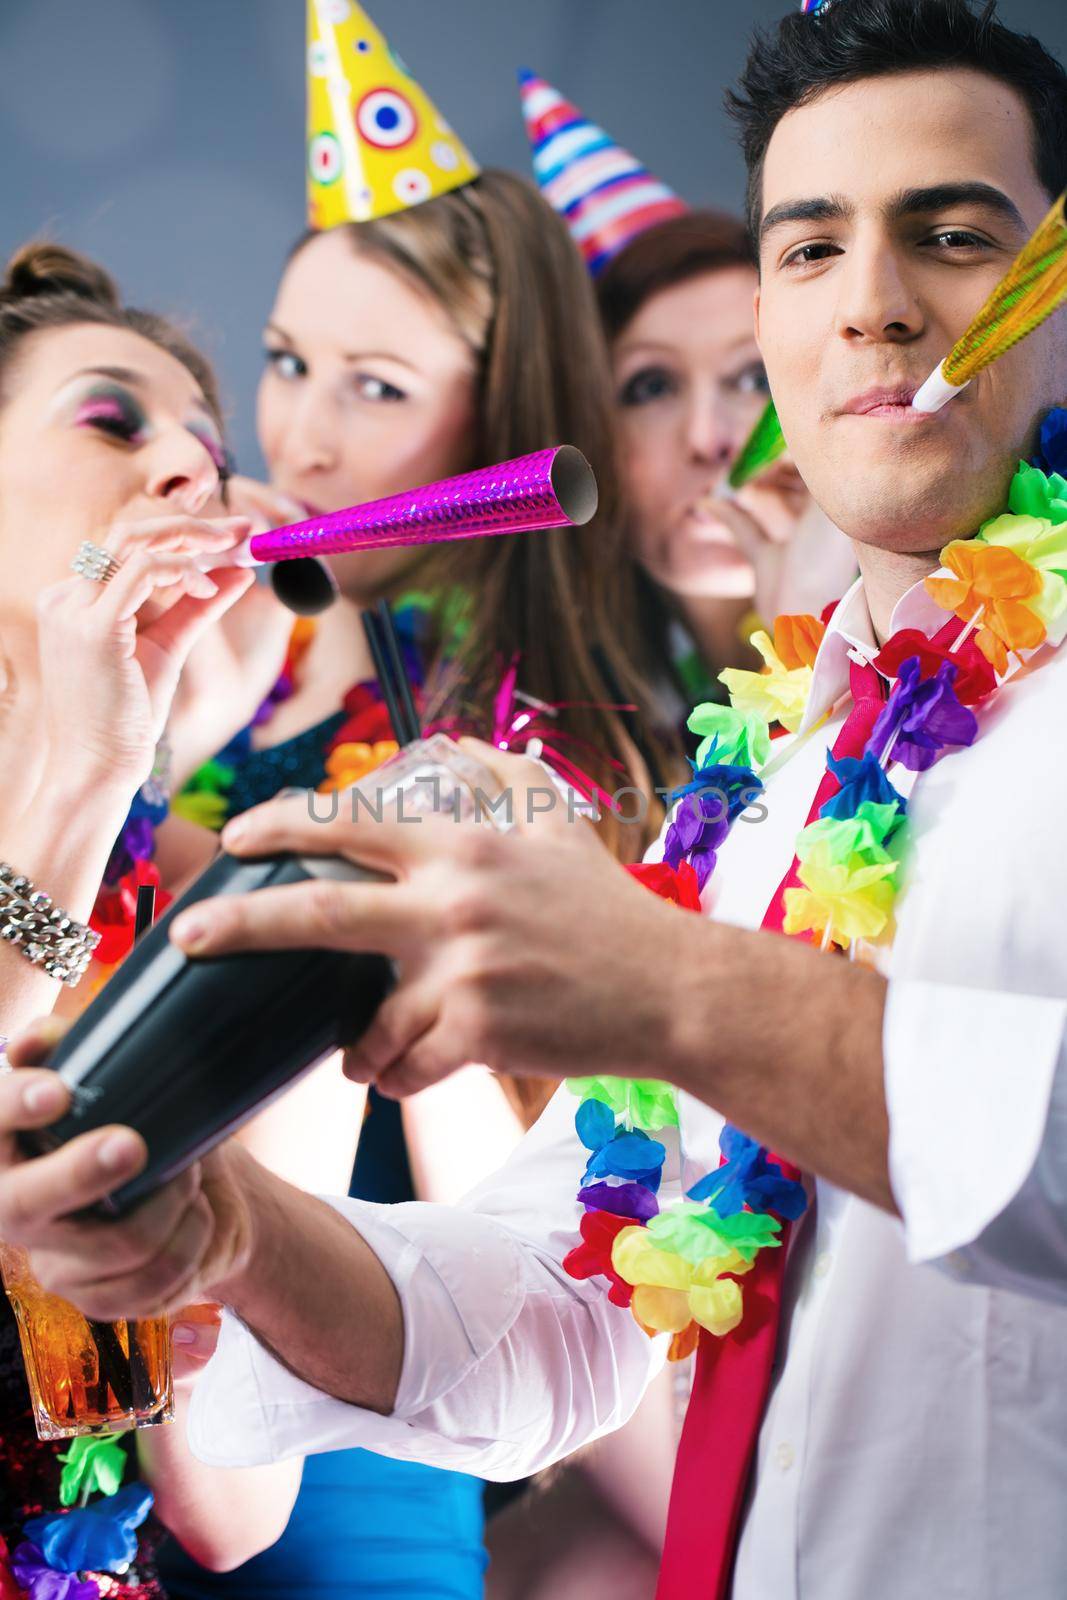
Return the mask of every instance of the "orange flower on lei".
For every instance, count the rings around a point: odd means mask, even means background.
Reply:
[[[360,741],[340,744],[331,751],[326,760],[326,777],[318,787],[320,793],[329,793],[350,788],[369,773],[397,754],[399,747],[395,740],[384,740],[370,743]]]
[[[824,623],[810,614],[784,614],[777,617],[774,624],[774,651],[788,670],[813,666],[826,629]]]
[[[938,605],[955,613],[965,625],[977,620],[976,643],[999,675],[1007,671],[1008,652],[1035,648],[1045,642],[1046,626],[1027,602],[1040,596],[1043,587],[1040,572],[1010,549],[973,540],[955,540],[942,551],[941,562],[955,577],[933,575],[925,580],[926,589]]]

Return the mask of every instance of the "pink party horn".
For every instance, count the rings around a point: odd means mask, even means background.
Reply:
[[[562,445],[251,537],[239,558],[242,564],[309,562],[309,558],[586,524],[596,512],[598,496],[594,474],[587,460],[576,447]],[[299,574],[277,571],[271,577],[278,595],[295,610],[321,610],[332,596],[332,581],[316,560],[317,571],[306,566]]]
[[[251,537],[249,549],[256,562],[276,562],[294,559],[583,524],[592,519],[598,503],[594,474],[583,454],[572,446],[560,446]]]

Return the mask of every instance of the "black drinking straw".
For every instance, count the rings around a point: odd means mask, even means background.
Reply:
[[[97,1349],[99,1362],[98,1389],[98,1409],[106,1411],[106,1388],[110,1387],[120,1408],[128,1412],[133,1406],[132,1375],[114,1325],[85,1319]],[[132,1353],[133,1345],[132,1326],[128,1324],[127,1333]]]
[[[396,643],[393,627],[386,628],[378,611],[365,610],[360,614],[378,680],[398,745],[405,746],[415,741],[420,735],[412,704],[410,718],[408,714],[408,702],[404,695],[405,688],[410,699],[410,691],[397,646],[395,659],[389,641]],[[392,624],[391,612],[388,619]]]
[[[135,914],[134,943],[152,926],[155,916],[156,888],[152,885],[142,885],[138,887]]]
[[[403,656],[394,616],[387,600],[383,598],[376,603],[375,610],[378,618],[380,631],[391,666],[405,722],[405,737],[401,742],[407,744],[417,741],[421,736],[421,726]]]

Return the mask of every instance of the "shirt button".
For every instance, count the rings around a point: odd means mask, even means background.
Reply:
[[[952,1276],[962,1280],[969,1278],[972,1270],[970,1262],[964,1253],[957,1251],[953,1251],[944,1258],[944,1264],[949,1270]]]
[[[795,1462],[795,1453],[793,1447],[786,1441],[777,1446],[775,1453],[776,1464],[783,1473],[788,1471]]]
[[[818,1278],[823,1278],[829,1273],[832,1263],[833,1258],[831,1252],[824,1252],[816,1258],[814,1266],[814,1275]]]

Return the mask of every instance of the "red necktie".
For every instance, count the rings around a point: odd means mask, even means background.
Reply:
[[[733,1571],[742,1505],[772,1377],[790,1225],[783,1223],[780,1248],[762,1250],[743,1279],[744,1315],[741,1325],[724,1339],[702,1333],[697,1354],[694,1384],[678,1452],[656,1600],[726,1600]],[[882,681],[873,667],[852,665],[850,673],[853,707],[832,748],[835,758],[860,756],[883,706]],[[796,857],[763,918],[762,928],[781,931],[785,890],[798,882]],[[813,821],[824,802],[837,792],[838,781],[826,771],[806,820]],[[776,1156],[786,1177],[798,1179],[798,1169]]]

